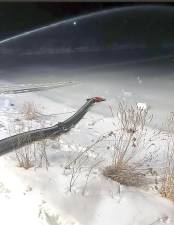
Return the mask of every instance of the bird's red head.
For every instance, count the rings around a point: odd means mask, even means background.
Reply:
[[[105,101],[105,98],[100,97],[96,96],[97,97],[93,97],[94,101],[97,102]]]

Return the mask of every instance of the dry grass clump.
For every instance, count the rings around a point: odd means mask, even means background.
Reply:
[[[41,167],[45,166],[48,170],[49,163],[46,150],[46,140],[42,140],[42,141],[37,142],[23,147],[23,148],[16,150],[15,155],[16,153],[16,158],[18,162],[18,166],[24,168],[24,169],[28,169],[32,167],[38,168]]]
[[[174,113],[171,113],[170,116],[167,121],[167,125],[168,131],[167,129],[168,141],[168,147],[167,152],[165,170],[162,179],[161,187],[159,191],[162,196],[174,201]]]
[[[165,197],[173,201],[174,201],[174,148],[168,150],[168,155],[166,165],[165,171],[163,176],[162,179],[161,187],[159,191],[160,191],[161,196]]]
[[[124,163],[120,164],[116,164],[111,166],[106,167],[103,172],[103,174],[104,176],[109,178],[121,184],[126,186],[130,186],[139,187],[145,185],[146,181],[145,178],[145,174],[138,170],[136,167],[130,166],[128,164]]]
[[[174,172],[166,174],[165,173],[164,179],[161,186],[160,191],[161,196],[164,197],[165,197],[173,201],[174,201]]]
[[[104,176],[108,177],[121,184],[129,186],[139,186],[143,185],[146,181],[145,173],[146,169],[144,169],[145,164],[151,159],[146,156],[142,151],[143,150],[148,151],[152,146],[152,144],[148,143],[149,138],[147,138],[147,133],[146,124],[150,123],[152,119],[152,115],[149,115],[148,109],[141,109],[136,106],[129,106],[124,103],[120,103],[118,108],[117,123],[117,128],[114,134],[115,139],[114,144],[114,153],[112,165],[105,168],[103,172]],[[140,152],[142,154],[140,157]]]
[[[17,161],[18,161],[18,166],[24,168],[24,169],[28,169],[32,167],[34,167],[34,160],[32,156],[31,146],[27,146],[27,147],[20,149],[15,152]]]
[[[22,114],[23,114],[25,119],[28,120],[32,120],[37,118],[40,113],[40,109],[39,108],[35,103],[31,102],[25,102],[23,105],[22,110]]]

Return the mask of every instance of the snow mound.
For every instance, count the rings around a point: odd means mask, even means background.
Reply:
[[[145,103],[140,102],[138,103],[137,104],[137,108],[143,110],[147,110],[149,106]]]

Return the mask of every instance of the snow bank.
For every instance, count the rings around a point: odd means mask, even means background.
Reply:
[[[148,109],[148,105],[145,103],[139,102],[138,104],[137,102],[137,107],[138,109],[147,110]]]
[[[26,170],[17,166],[14,152],[0,158],[0,207],[1,213],[0,224],[7,225],[17,224],[36,225],[149,225],[153,224],[158,225],[166,224],[170,225],[174,225],[174,204],[154,193],[146,192],[139,189],[120,186],[115,182],[108,180],[101,175],[100,169],[96,168],[91,172],[87,185],[85,186],[87,174],[92,165],[98,160],[106,160],[108,164],[113,156],[111,151],[106,148],[108,146],[104,142],[98,145],[95,152],[91,149],[76,182],[73,187],[70,194],[69,187],[71,176],[71,170],[65,170],[65,165],[73,159],[78,154],[100,137],[103,134],[115,129],[113,118],[104,116],[98,113],[89,111],[76,127],[66,134],[61,137],[59,142],[56,140],[50,140],[48,144],[47,152],[50,163],[48,170],[41,168]],[[20,95],[20,98],[13,99],[18,110],[24,101],[35,99],[35,102],[44,106],[43,113],[37,121],[33,122],[33,128],[38,128],[39,124],[44,122],[44,126],[52,125],[68,117],[70,114],[58,114],[62,112],[72,112],[77,109],[68,106],[62,103],[56,102],[46,97],[32,93]],[[15,118],[21,118],[19,114],[10,114],[10,121],[9,119],[8,108],[10,103],[3,98],[1,105],[5,112],[0,119],[15,124]],[[138,107],[147,108],[146,103],[139,103]],[[50,115],[44,117],[44,113]],[[81,101],[78,102],[79,106],[81,106]],[[8,134],[3,132],[4,136]],[[8,123],[3,126],[8,126]]]

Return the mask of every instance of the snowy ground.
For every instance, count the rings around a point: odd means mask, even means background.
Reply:
[[[31,168],[26,170],[17,166],[17,162],[15,157],[15,153],[11,153],[0,158],[0,211],[1,209],[0,223],[4,225],[10,225],[14,224],[23,225],[94,225],[167,225],[174,225],[174,204],[168,200],[160,197],[153,189],[145,190],[131,187],[119,186],[116,182],[106,179],[101,172],[104,165],[109,165],[112,160],[112,149],[107,149],[107,142],[104,141],[98,144],[95,148],[88,152],[88,156],[82,166],[81,170],[77,171],[78,177],[70,193],[70,181],[72,177],[72,170],[65,169],[66,165],[88,146],[95,142],[100,137],[115,128],[113,124],[113,119],[109,111],[108,102],[103,102],[95,105],[85,116],[76,127],[59,139],[50,140],[46,143],[48,158],[51,165],[47,168]],[[49,98],[47,93],[31,93],[0,96],[0,139],[9,136],[9,129],[12,134],[15,128],[17,130],[21,122],[27,124],[20,112],[23,102],[34,101],[42,110],[42,114],[30,124],[32,129],[52,125],[65,119],[83,104],[86,96],[81,96],[73,109],[73,101],[66,102],[66,96],[57,97],[63,100],[59,102]],[[95,166],[91,172],[87,183],[87,177],[92,166]],[[163,157],[163,151],[159,156]],[[162,144],[158,140],[158,145]],[[74,93],[73,97],[77,98]]]

